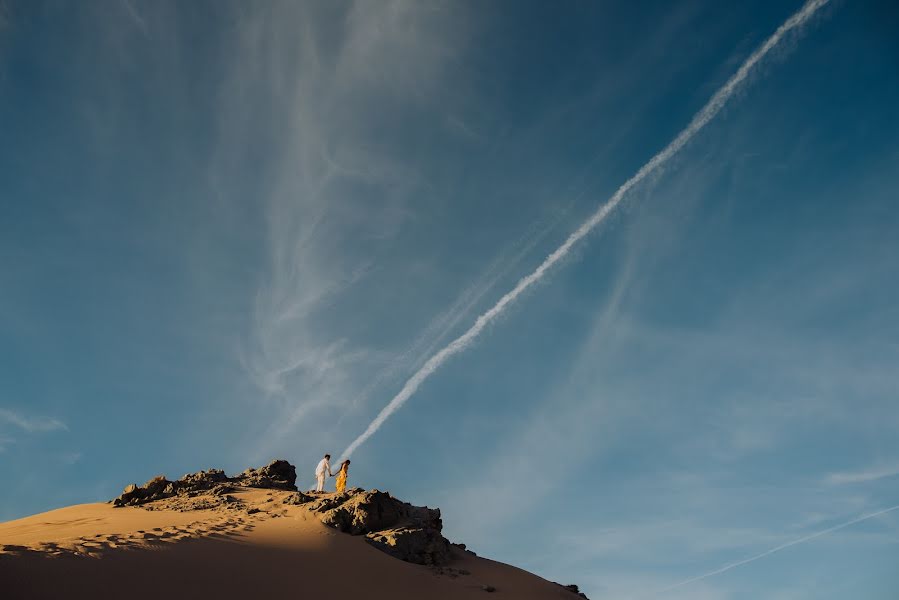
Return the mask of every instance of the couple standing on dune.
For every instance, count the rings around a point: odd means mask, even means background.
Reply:
[[[330,459],[330,454],[325,454],[323,459],[319,462],[316,468],[315,473],[317,481],[316,492],[320,492],[324,491],[326,475],[331,476],[336,476],[331,472]],[[342,462],[337,474],[336,487],[337,493],[343,493],[346,488],[346,483],[349,465],[351,461],[347,459]]]

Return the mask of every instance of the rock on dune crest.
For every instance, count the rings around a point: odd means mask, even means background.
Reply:
[[[365,491],[360,488],[356,488],[323,499],[299,493],[293,495],[284,501],[301,505],[318,515],[323,524],[353,535],[364,535],[367,541],[382,551],[407,562],[428,565],[445,565],[450,559],[450,543],[442,535],[442,523],[439,509],[414,506],[392,497],[389,493],[377,490]]]
[[[377,490],[365,491],[360,488],[353,488],[341,494],[307,494],[296,491],[296,468],[285,460],[276,460],[261,469],[249,469],[234,477],[229,477],[221,470],[213,469],[185,475],[176,481],[171,481],[160,475],[139,486],[132,484],[126,486],[122,494],[113,501],[114,506],[142,506],[147,509],[170,508],[178,510],[200,510],[229,504],[239,510],[241,504],[229,494],[242,487],[290,490],[296,492],[284,498],[283,503],[302,506],[317,515],[323,524],[352,535],[364,535],[366,540],[378,549],[407,562],[426,565],[444,565],[450,560],[450,543],[442,535],[442,523],[439,509],[414,506],[392,497],[389,493]]]
[[[236,486],[243,487],[276,489],[296,491],[296,474],[295,467],[285,460],[276,460],[268,465],[259,469],[251,468],[236,476],[228,478],[222,470],[214,469],[184,475],[180,480],[170,481],[162,475],[153,478],[140,487],[135,484],[127,485],[122,494],[112,502],[117,506],[135,506],[176,496],[195,496],[201,493],[212,491],[217,494],[222,494]]]

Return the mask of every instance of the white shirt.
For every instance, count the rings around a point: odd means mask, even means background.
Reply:
[[[318,463],[315,472],[316,477],[325,473],[331,474],[331,470],[330,465],[328,459],[324,458]]]

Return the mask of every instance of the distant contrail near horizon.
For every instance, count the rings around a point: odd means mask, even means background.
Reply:
[[[662,594],[672,590],[725,572],[748,563],[753,562],[785,549],[834,532],[899,509],[899,505],[857,517],[849,521],[786,543],[749,558],[729,564],[716,570],[680,582],[658,591],[655,595]]]
[[[753,69],[788,33],[802,26],[822,7],[830,0],[809,0],[801,9],[786,21],[758,48],[751,54],[735,73],[711,98],[684,129],[662,150],[654,156],[620,187],[608,201],[604,204],[577,229],[531,273],[523,278],[491,308],[477,318],[474,324],[464,333],[428,359],[406,382],[402,388],[369,425],[343,452],[344,459],[348,457],[380,428],[382,424],[414,394],[423,382],[439,368],[450,357],[465,350],[487,325],[497,317],[526,290],[543,277],[547,271],[568,255],[573,246],[598,226],[618,205],[630,190],[674,156],[706,125],[716,116]]]

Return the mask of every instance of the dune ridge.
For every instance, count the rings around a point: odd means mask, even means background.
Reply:
[[[215,469],[188,474],[173,482],[161,475],[140,486],[130,483],[119,497],[106,503],[76,505],[0,524],[0,593],[5,598],[91,598],[120,597],[125,587],[130,598],[157,598],[162,593],[173,598],[212,594],[220,598],[242,598],[248,595],[294,593],[344,599],[364,594],[368,598],[483,598],[485,593],[513,598],[570,600],[585,596],[574,586],[563,586],[514,567],[479,557],[461,544],[454,544],[443,538],[440,509],[414,506],[379,490],[351,489],[342,494],[297,491],[294,466],[283,460],[230,477]]]

